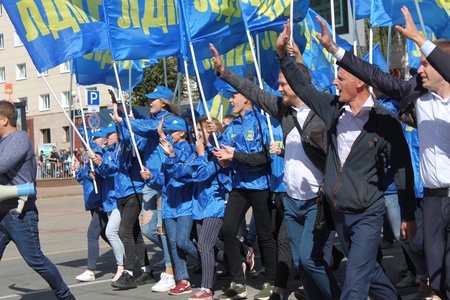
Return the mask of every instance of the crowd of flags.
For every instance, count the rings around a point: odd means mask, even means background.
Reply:
[[[279,69],[276,59],[276,37],[292,14],[294,39],[301,50],[306,64],[311,70],[314,85],[323,91],[329,88],[334,77],[332,58],[320,45],[314,35],[321,30],[315,19],[316,12],[310,8],[310,0],[240,0],[232,1],[210,0],[106,0],[100,1],[78,0],[69,1],[59,0],[3,0],[3,4],[16,30],[39,72],[43,72],[67,61],[73,61],[73,71],[80,86],[101,83],[118,87],[118,79],[124,90],[134,86],[141,80],[144,69],[157,62],[158,58],[177,56],[179,61],[179,72],[184,72],[183,60],[188,62],[188,73],[192,75],[199,74],[204,90],[204,96],[208,102],[208,110],[214,111],[213,116],[224,112],[224,97],[212,65],[209,43],[213,43],[223,56],[224,64],[245,77],[254,72],[255,62],[251,52],[251,45],[256,46],[262,80],[276,90]],[[399,8],[406,4],[417,24],[421,15],[426,27],[428,38],[450,38],[449,8],[445,0],[349,0],[356,11],[356,19],[369,18],[371,26],[384,26],[401,25],[405,22]],[[410,65],[418,68],[418,56],[415,44],[408,44]],[[374,50],[374,62],[388,72],[388,67],[378,48]],[[338,45],[350,51],[351,45],[336,36]],[[114,74],[114,63],[118,69],[119,77]],[[253,40],[250,45],[247,32]],[[420,9],[420,13],[416,10],[415,2]]]

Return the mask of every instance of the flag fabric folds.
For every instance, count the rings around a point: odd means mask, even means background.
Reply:
[[[73,72],[76,78],[77,84],[83,85],[106,84],[118,88],[111,53],[109,49],[87,54],[73,60]],[[120,61],[115,61],[118,71],[121,89],[125,91],[129,91],[129,79],[131,74],[131,80],[132,88],[142,80],[144,69],[149,66],[158,62],[155,58],[150,60],[138,60],[134,61],[130,60]]]
[[[381,52],[379,44],[377,44],[373,47],[372,54],[372,64],[377,66],[379,68],[384,72],[389,72],[389,69],[386,61],[384,57]],[[370,57],[369,52],[364,58],[365,61],[369,62]]]
[[[95,1],[83,0],[73,1],[55,0],[51,1],[43,0],[28,1],[18,0],[10,0],[2,2],[16,30],[38,71],[43,72],[60,64],[85,54],[108,48],[108,41],[102,5]]]
[[[417,10],[412,0],[372,0],[370,22],[371,26],[379,26],[404,25],[404,18],[399,9],[403,6],[407,6],[416,24],[420,24]],[[448,5],[444,1],[430,0],[422,0],[418,2],[424,24],[428,26],[435,33],[438,38],[450,39],[450,19]]]

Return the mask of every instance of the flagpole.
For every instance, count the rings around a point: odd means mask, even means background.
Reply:
[[[129,82],[128,80],[129,88],[129,98],[130,114],[132,111],[132,80],[132,70],[134,63],[134,61],[131,61],[131,65],[129,69]]]
[[[164,79],[165,87],[168,87],[167,71],[166,63],[166,59],[164,56],[163,60],[164,74]]]
[[[370,26],[369,31],[369,60],[370,64],[373,64],[373,28],[374,27]],[[369,86],[369,92],[372,93],[373,91],[373,87],[371,86]]]
[[[71,126],[74,128],[75,132],[78,136],[82,142],[85,148],[93,155],[95,155],[95,154],[84,139],[76,127],[58,99],[55,93],[49,84],[45,76],[41,76],[41,77],[50,91],[51,95],[52,94],[58,105],[68,120]]]
[[[134,150],[140,166],[141,171],[145,170],[144,169],[143,165],[135,140],[134,133],[132,130],[128,114],[125,109],[124,115],[125,115],[127,125],[129,130],[133,148]],[[118,98],[118,100],[122,100],[122,102],[123,102],[121,85],[116,64],[114,60],[113,62],[113,66],[119,91]],[[125,108],[126,104],[122,103]],[[130,108],[130,112],[131,114],[131,110]]]
[[[195,116],[193,103],[191,91],[190,86],[189,77],[187,60],[185,58],[183,61],[185,70],[186,86],[187,84],[189,102],[192,116],[194,131],[196,138],[198,138],[197,122],[196,121]],[[217,149],[219,147],[218,144],[218,142],[214,132],[214,137]],[[205,109],[206,113],[207,111],[207,106]],[[210,118],[207,119],[210,120]]]
[[[77,90],[79,98],[80,108],[82,117],[83,127],[85,134],[86,141],[89,142],[89,135],[87,129],[85,118],[83,105],[82,102],[83,102],[81,97],[80,88],[78,84],[77,86]],[[98,194],[98,189],[97,184],[95,179],[94,178],[93,182],[95,193],[96,194]],[[92,159],[89,159],[90,167],[91,171],[93,172],[95,171]]]
[[[336,43],[336,37],[335,20],[334,2],[334,0],[330,0],[330,4],[331,20],[332,34],[334,43]],[[335,59],[333,65],[334,69],[335,77],[337,77],[337,66],[336,61]],[[336,90],[336,95],[338,92],[336,88]]]
[[[389,26],[388,29],[388,39],[387,44],[388,42],[387,49],[387,56],[386,54],[387,62],[387,67],[389,72],[390,68],[390,49],[391,45],[392,31],[392,26]]]
[[[417,12],[420,24],[422,28],[425,38],[428,38],[427,35],[426,29],[424,24],[420,8],[417,0],[414,0],[415,5]],[[431,40],[431,37],[430,38]]]
[[[211,117],[208,109],[202,85],[201,79],[199,74],[198,67],[192,42],[189,42],[189,46],[191,51],[191,54],[195,71],[197,79],[198,87],[199,90],[201,95],[201,98],[205,112],[206,115],[208,120],[211,121]],[[213,132],[213,137],[216,147],[219,148],[219,145],[216,134],[217,133]],[[195,127],[196,127],[195,116],[192,104],[191,111],[191,112]],[[187,63],[185,59],[185,63],[187,67]],[[185,72],[188,72],[187,68]],[[196,133],[196,138],[197,136],[197,131]],[[191,95],[190,98],[190,102],[191,100]],[[188,76],[187,79],[188,81]]]
[[[290,36],[290,45],[292,48],[293,44],[293,22],[294,6],[294,1],[296,0],[291,0],[290,5],[290,13],[289,24],[291,29]]]
[[[353,9],[352,13],[353,21],[353,52],[356,57],[357,55],[357,34],[356,17],[356,0],[353,0]]]

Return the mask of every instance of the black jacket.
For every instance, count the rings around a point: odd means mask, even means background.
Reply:
[[[328,142],[328,147],[325,170],[324,189],[327,200],[339,211],[352,214],[357,214],[384,204],[384,178],[386,174],[388,164],[390,164],[397,187],[402,220],[410,221],[415,219],[414,214],[416,207],[414,191],[414,180],[408,146],[404,137],[401,124],[388,110],[383,107],[375,105],[371,110],[368,122],[364,126],[361,133],[355,141],[345,163],[342,167],[338,154],[336,125],[340,116],[343,103],[339,102],[339,97],[328,93],[319,91],[307,83],[306,79],[291,58],[285,56],[280,59],[281,69],[287,81],[293,90],[311,109],[315,111],[324,122],[327,130]]]

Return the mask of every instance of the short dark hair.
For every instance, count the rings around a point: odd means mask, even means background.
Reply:
[[[14,105],[10,102],[3,100],[5,101],[0,101],[0,116],[8,118],[9,122],[9,124],[13,127],[17,127],[17,111]]]
[[[306,78],[308,82],[308,84],[311,84],[312,82],[312,78],[308,68],[302,63],[297,62],[296,64],[297,66]]]
[[[433,43],[442,50],[449,55],[450,55],[450,40],[444,39],[440,39],[433,41]]]

